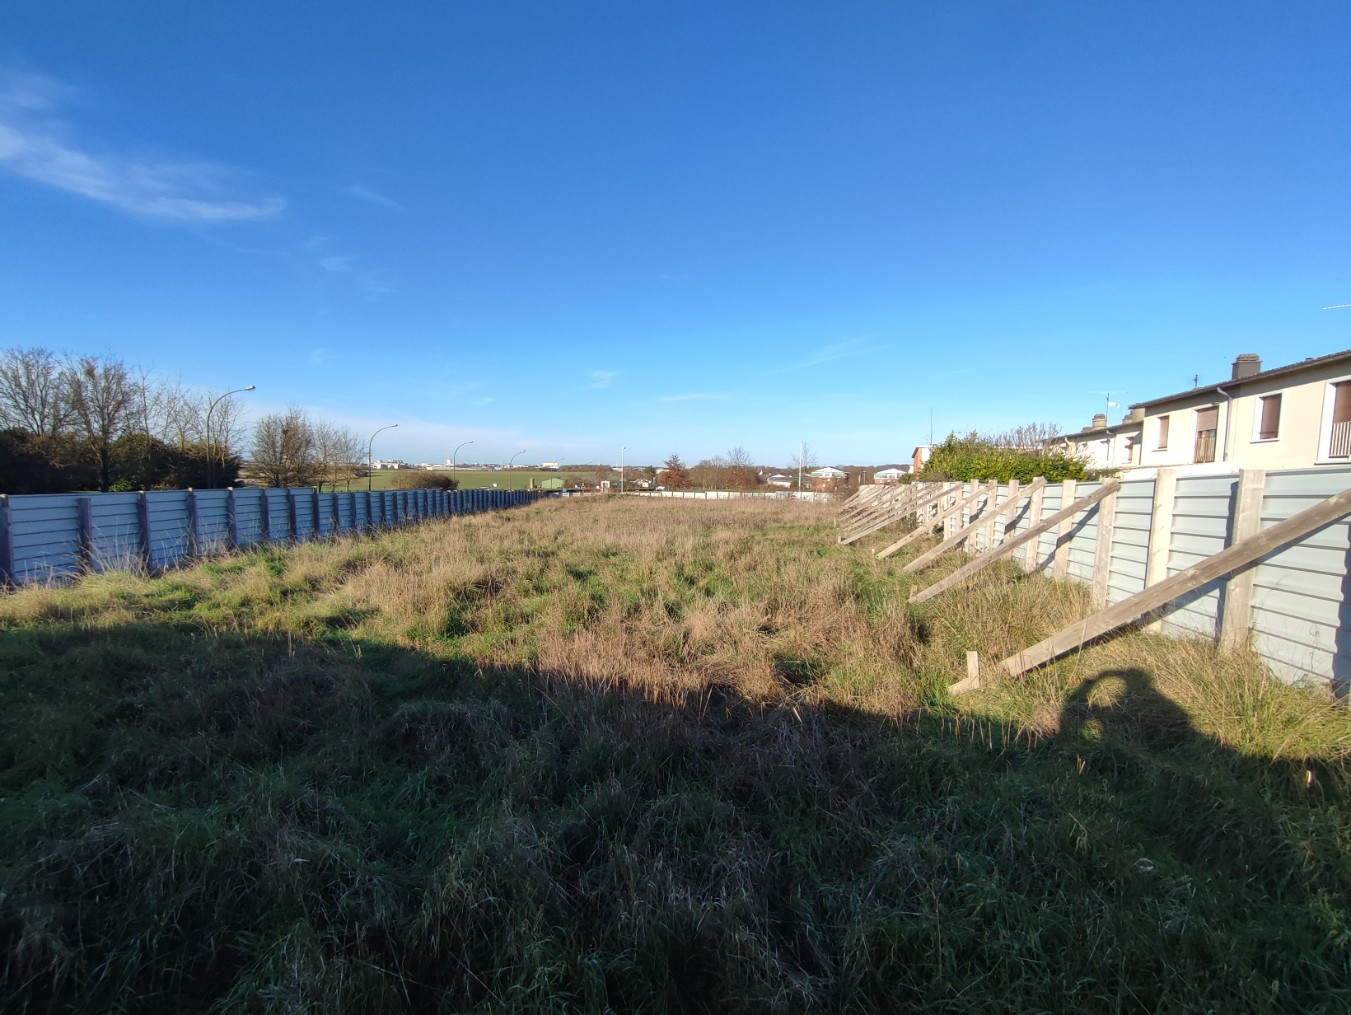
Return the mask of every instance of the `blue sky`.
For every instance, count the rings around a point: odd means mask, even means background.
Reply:
[[[251,412],[298,405],[366,433],[392,421],[376,453],[437,462],[472,438],[472,458],[587,461],[657,462],[674,450],[691,462],[740,444],[764,464],[785,464],[805,439],[825,462],[902,460],[930,431],[996,429],[1036,420],[1079,429],[1112,393],[1123,404],[1225,377],[1237,352],[1257,352],[1270,367],[1351,346],[1351,303],[1350,3],[1187,2],[509,2],[100,4],[21,0],[0,11],[0,345],[111,354],[216,392],[255,383]]]

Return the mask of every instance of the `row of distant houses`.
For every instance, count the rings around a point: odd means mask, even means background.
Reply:
[[[1120,423],[1109,425],[1105,414],[1097,414],[1088,428],[1048,440],[1047,445],[1079,455],[1096,467],[1118,469],[1171,466],[1196,471],[1242,468],[1277,469],[1351,463],[1351,350],[1264,370],[1259,356],[1244,353],[1234,360],[1230,379],[1133,404]]]

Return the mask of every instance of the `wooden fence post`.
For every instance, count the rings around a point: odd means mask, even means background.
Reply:
[[[1073,527],[1073,515],[1063,519],[1057,529],[1053,575],[1055,580],[1066,580],[1068,576],[1068,559],[1070,539],[1066,538]],[[1065,479],[1062,484],[1062,505],[1073,504],[1076,498],[1077,481],[1073,479]]]
[[[186,495],[186,508],[188,528],[187,541],[187,555],[192,558],[199,555],[201,539],[197,497],[194,488],[188,488]]]
[[[11,512],[8,495],[0,494],[0,583],[7,584],[17,584],[15,569]]]
[[[1093,577],[1093,601],[1096,608],[1101,609],[1106,605],[1108,598],[1117,497],[1115,491],[1100,501],[1097,507],[1098,525]]]
[[[88,573],[94,571],[94,558],[92,512],[92,498],[87,496],[77,498],[78,526],[78,545],[77,556],[81,572]]]
[[[147,571],[153,571],[153,560],[152,541],[147,492],[143,490],[138,492],[137,511],[140,547],[140,554]]]
[[[1251,620],[1255,567],[1250,567],[1229,576],[1225,586],[1220,638],[1221,649],[1230,650],[1240,648],[1247,641]],[[1234,515],[1231,527],[1231,545],[1255,535],[1261,530],[1261,516],[1266,475],[1264,470],[1240,470],[1234,501]]]
[[[1045,484],[1044,479],[1041,484],[1034,489],[1032,494],[1028,512],[1029,528],[1035,528],[1040,522],[1042,517],[1043,499]],[[1039,539],[1028,544],[1023,556],[1023,568],[1026,573],[1032,573],[1037,569],[1039,550]]]
[[[1152,506],[1146,565],[1145,588],[1153,587],[1167,578],[1177,487],[1177,471],[1173,468],[1159,468],[1156,474]],[[1162,633],[1162,617],[1145,625],[1145,630],[1154,633]]]
[[[990,482],[990,491],[984,507],[984,513],[989,516],[983,529],[983,545],[982,552],[988,552],[993,548],[996,529],[997,516],[993,513],[998,497],[999,482],[995,480]],[[1011,499],[1016,497],[1019,484],[1018,479],[1010,479],[1008,486],[1008,497]]]

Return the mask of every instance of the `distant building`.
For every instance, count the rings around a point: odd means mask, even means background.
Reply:
[[[544,462],[540,464],[539,468],[544,471],[558,471],[561,465],[557,462]]]
[[[375,460],[370,463],[370,467],[372,471],[389,470],[396,470],[413,468],[409,464],[401,460]]]
[[[1049,450],[1058,451],[1084,462],[1088,466],[1099,469],[1123,469],[1139,465],[1143,412],[1134,409],[1121,423],[1108,426],[1106,413],[1095,414],[1088,428],[1074,433],[1061,435],[1045,440],[1042,445]]]
[[[933,449],[933,445],[922,445],[914,448],[912,455],[912,470],[916,475],[922,470],[925,463],[930,459]]]
[[[794,481],[792,478],[784,474],[773,474],[767,477],[765,481],[767,485],[780,488],[792,488]]]
[[[831,492],[848,485],[848,473],[832,467],[823,467],[809,473],[813,491]]]
[[[878,470],[873,476],[873,482],[876,484],[891,484],[898,483],[903,476],[910,474],[911,470],[911,466],[898,466]]]

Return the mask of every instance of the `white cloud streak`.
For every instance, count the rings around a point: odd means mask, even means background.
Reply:
[[[343,189],[343,193],[372,205],[392,211],[402,213],[406,211],[403,205],[386,196],[366,187],[358,185],[352,185]]]
[[[590,372],[589,387],[593,389],[601,389],[610,386],[619,375],[618,371],[600,370],[595,370]]]
[[[872,346],[866,336],[841,340],[827,344],[811,353],[804,358],[790,365],[785,369],[804,369],[859,355],[871,350]]]
[[[72,94],[70,89],[41,75],[0,72],[0,167],[39,184],[72,193],[134,215],[166,222],[202,224],[267,219],[279,214],[286,202],[275,196],[247,199],[229,194],[240,173],[218,164],[159,157],[140,157],[109,151],[96,152],[73,137],[74,131],[57,114],[58,102]]]

